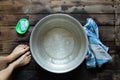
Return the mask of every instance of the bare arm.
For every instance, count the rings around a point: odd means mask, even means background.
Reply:
[[[9,65],[8,67],[0,71],[0,80],[8,80],[8,79],[13,71],[15,67],[13,65]]]

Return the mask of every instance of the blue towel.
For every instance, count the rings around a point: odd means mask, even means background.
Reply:
[[[87,68],[94,68],[98,66],[99,67],[101,67],[103,64],[112,60],[112,57],[107,53],[108,51],[108,47],[103,44],[102,43],[99,38],[98,27],[94,20],[91,18],[87,18],[86,25],[85,24],[84,29],[88,37],[89,44],[88,47],[89,45],[86,57],[86,62]]]

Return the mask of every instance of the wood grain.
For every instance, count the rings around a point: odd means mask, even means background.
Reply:
[[[120,80],[120,0],[0,0],[0,55],[6,55],[10,54],[13,49],[19,44],[25,44],[29,45],[29,43],[30,35],[36,23],[44,17],[50,14],[57,13],[63,13],[68,14],[72,16],[78,20],[82,25],[85,25],[86,21],[87,18],[90,17],[94,19],[98,25],[99,27],[99,33],[101,42],[110,48],[109,49],[108,53],[112,56],[112,60],[110,63],[104,64],[101,68],[91,69],[86,69],[85,61],[77,68],[74,70],[65,74],[53,74],[44,70],[35,62],[33,58],[29,65],[26,66],[19,69],[16,69],[11,76],[14,78],[10,80],[41,80],[39,79],[45,80],[49,79],[50,80]],[[19,19],[23,18],[23,17],[28,19],[30,22],[30,27],[26,34],[22,36],[18,35],[15,30],[15,27]]]
[[[15,30],[15,26],[3,26],[5,27],[1,27],[1,32],[0,33],[1,33],[0,37],[1,35],[0,40],[2,48],[1,46],[0,49],[0,54],[7,53],[8,54],[11,50],[11,48],[14,48],[12,47],[18,44],[24,43],[29,44],[30,35],[34,27],[35,26],[30,26],[30,27],[28,31],[25,35],[21,36],[17,34]],[[108,46],[112,47],[111,48],[111,52],[112,54],[113,50],[115,50],[113,46],[114,45],[110,43],[114,43],[115,39],[114,28],[114,26],[99,26],[100,40]],[[116,42],[120,42],[120,40],[118,41]]]
[[[10,25],[14,25],[14,27],[17,23],[17,22],[19,19],[24,17],[28,19],[29,20],[31,25],[35,25],[38,21],[47,15],[49,14],[16,14],[18,15],[10,14],[3,14],[1,15],[0,16],[0,25],[6,25],[4,26]],[[114,16],[113,14],[69,14],[72,16],[82,23],[84,25],[86,20],[88,17],[92,18],[96,21],[98,25],[105,26],[103,25],[109,26],[107,25],[112,26],[116,25],[115,24],[114,21],[115,23]]]
[[[74,13],[113,13],[114,11],[114,2],[111,0],[101,0],[103,1],[96,0],[92,1],[88,0],[68,0],[70,1],[66,0],[67,1],[63,0],[11,0],[13,1],[7,0],[3,0],[1,1],[0,2],[0,13],[47,13],[49,12],[54,13],[58,12],[71,13],[71,12]],[[15,6],[17,7],[14,7]]]

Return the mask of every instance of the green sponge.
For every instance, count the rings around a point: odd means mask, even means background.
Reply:
[[[16,26],[16,31],[17,33],[22,35],[26,33],[30,25],[30,22],[25,18],[21,18],[18,22]]]

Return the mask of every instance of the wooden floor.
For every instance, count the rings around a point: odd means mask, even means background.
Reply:
[[[99,26],[99,30],[100,38],[103,43],[109,47],[109,53],[112,57],[113,59],[111,63],[108,63],[102,66],[102,68],[92,69],[86,69],[85,62],[84,62],[76,69],[68,73],[64,74],[54,74],[46,71],[39,66],[37,64],[33,58],[29,65],[19,69],[15,70],[12,75],[13,80],[62,80],[120,80],[120,0],[0,0],[0,55],[8,55],[15,47],[17,45],[21,43],[24,43],[29,45],[29,40],[31,32],[37,22],[44,17],[50,14],[57,13],[63,13],[68,14],[74,17],[82,23],[82,25],[85,25],[85,22],[88,17],[90,17],[94,19],[98,25]],[[18,35],[15,30],[15,27],[18,20],[23,17],[27,18],[30,22],[30,28],[28,32],[23,36]]]

